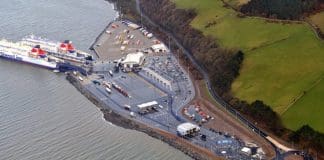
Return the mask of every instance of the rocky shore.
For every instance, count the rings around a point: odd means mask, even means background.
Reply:
[[[85,88],[78,80],[78,79],[71,74],[68,74],[66,78],[73,86],[87,98],[101,110],[105,119],[106,120],[118,126],[128,129],[136,130],[147,134],[152,137],[160,140],[181,151],[194,159],[198,160],[221,159],[212,153],[208,150],[194,145],[181,138],[174,135],[161,130],[156,129],[131,119],[130,117],[126,117],[117,113],[110,109],[103,109],[105,108],[109,108],[109,106],[106,106]]]

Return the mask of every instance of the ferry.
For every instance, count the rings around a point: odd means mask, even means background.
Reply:
[[[27,46],[19,42],[12,42],[2,39],[4,40],[0,40],[0,57],[16,61],[23,62],[30,64],[36,65],[53,70],[58,69],[58,66],[56,62],[49,59],[47,55],[47,52],[42,49],[41,49],[39,45],[33,46],[34,47]]]
[[[62,41],[64,42],[59,42],[53,41],[43,38],[32,35],[23,38],[21,42],[23,44],[29,46],[41,45],[43,49],[49,53],[49,54],[58,58],[64,59],[69,61],[80,62],[85,62],[88,60],[92,60],[93,58],[91,54],[78,50],[75,49],[72,43],[72,41],[68,40]]]

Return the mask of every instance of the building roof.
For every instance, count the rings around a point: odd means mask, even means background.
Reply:
[[[145,103],[144,103],[136,106],[139,107],[137,108],[143,109],[147,107],[154,106],[152,105],[157,105],[158,104],[157,101],[153,101]]]
[[[132,53],[128,54],[124,60],[121,62],[124,64],[130,63],[135,64],[139,64],[141,63],[144,56],[145,55],[141,52],[136,52],[138,53]]]
[[[135,30],[139,28],[140,28],[140,26],[134,23],[129,23],[128,26],[129,27]]]
[[[151,46],[151,47],[155,52],[157,50],[168,51],[168,48],[162,43],[158,44],[156,44]]]
[[[200,128],[198,126],[188,122],[184,123],[183,123],[177,126],[177,129],[178,133],[183,134],[181,135],[185,135],[187,132],[188,131],[192,130],[193,129],[197,129],[199,130]]]
[[[247,153],[251,153],[251,149],[247,147],[243,147],[241,150],[242,152]]]

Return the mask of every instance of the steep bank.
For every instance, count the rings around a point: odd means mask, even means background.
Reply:
[[[201,160],[216,159],[220,159],[214,154],[203,148],[193,145],[185,140],[176,136],[163,131],[151,127],[143,124],[139,122],[135,121],[129,117],[125,117],[111,110],[103,109],[105,108],[109,108],[109,106],[103,106],[106,104],[101,103],[99,99],[98,99],[92,94],[79,82],[77,78],[70,74],[66,78],[72,85],[86,97],[102,111],[104,117],[107,121],[111,122],[116,125],[127,129],[131,129],[139,131],[147,134],[150,136],[160,140],[181,151],[194,159]]]

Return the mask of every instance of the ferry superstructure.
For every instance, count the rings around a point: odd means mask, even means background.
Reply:
[[[42,49],[41,49],[39,45],[33,46],[33,47],[25,45],[19,42],[15,43],[16,42],[12,42],[2,39],[4,40],[0,40],[0,57],[12,60],[17,61],[23,62],[31,64],[36,65],[50,69],[57,69],[58,67],[57,63],[49,59],[46,52]]]
[[[50,41],[50,40],[32,35],[23,38],[21,42],[22,44],[30,46],[40,45],[46,51],[51,55],[56,57],[59,58],[71,61],[81,62],[85,62],[87,60],[92,60],[92,55],[88,53],[80,51],[75,49],[72,43],[72,41],[68,40],[61,42]]]

